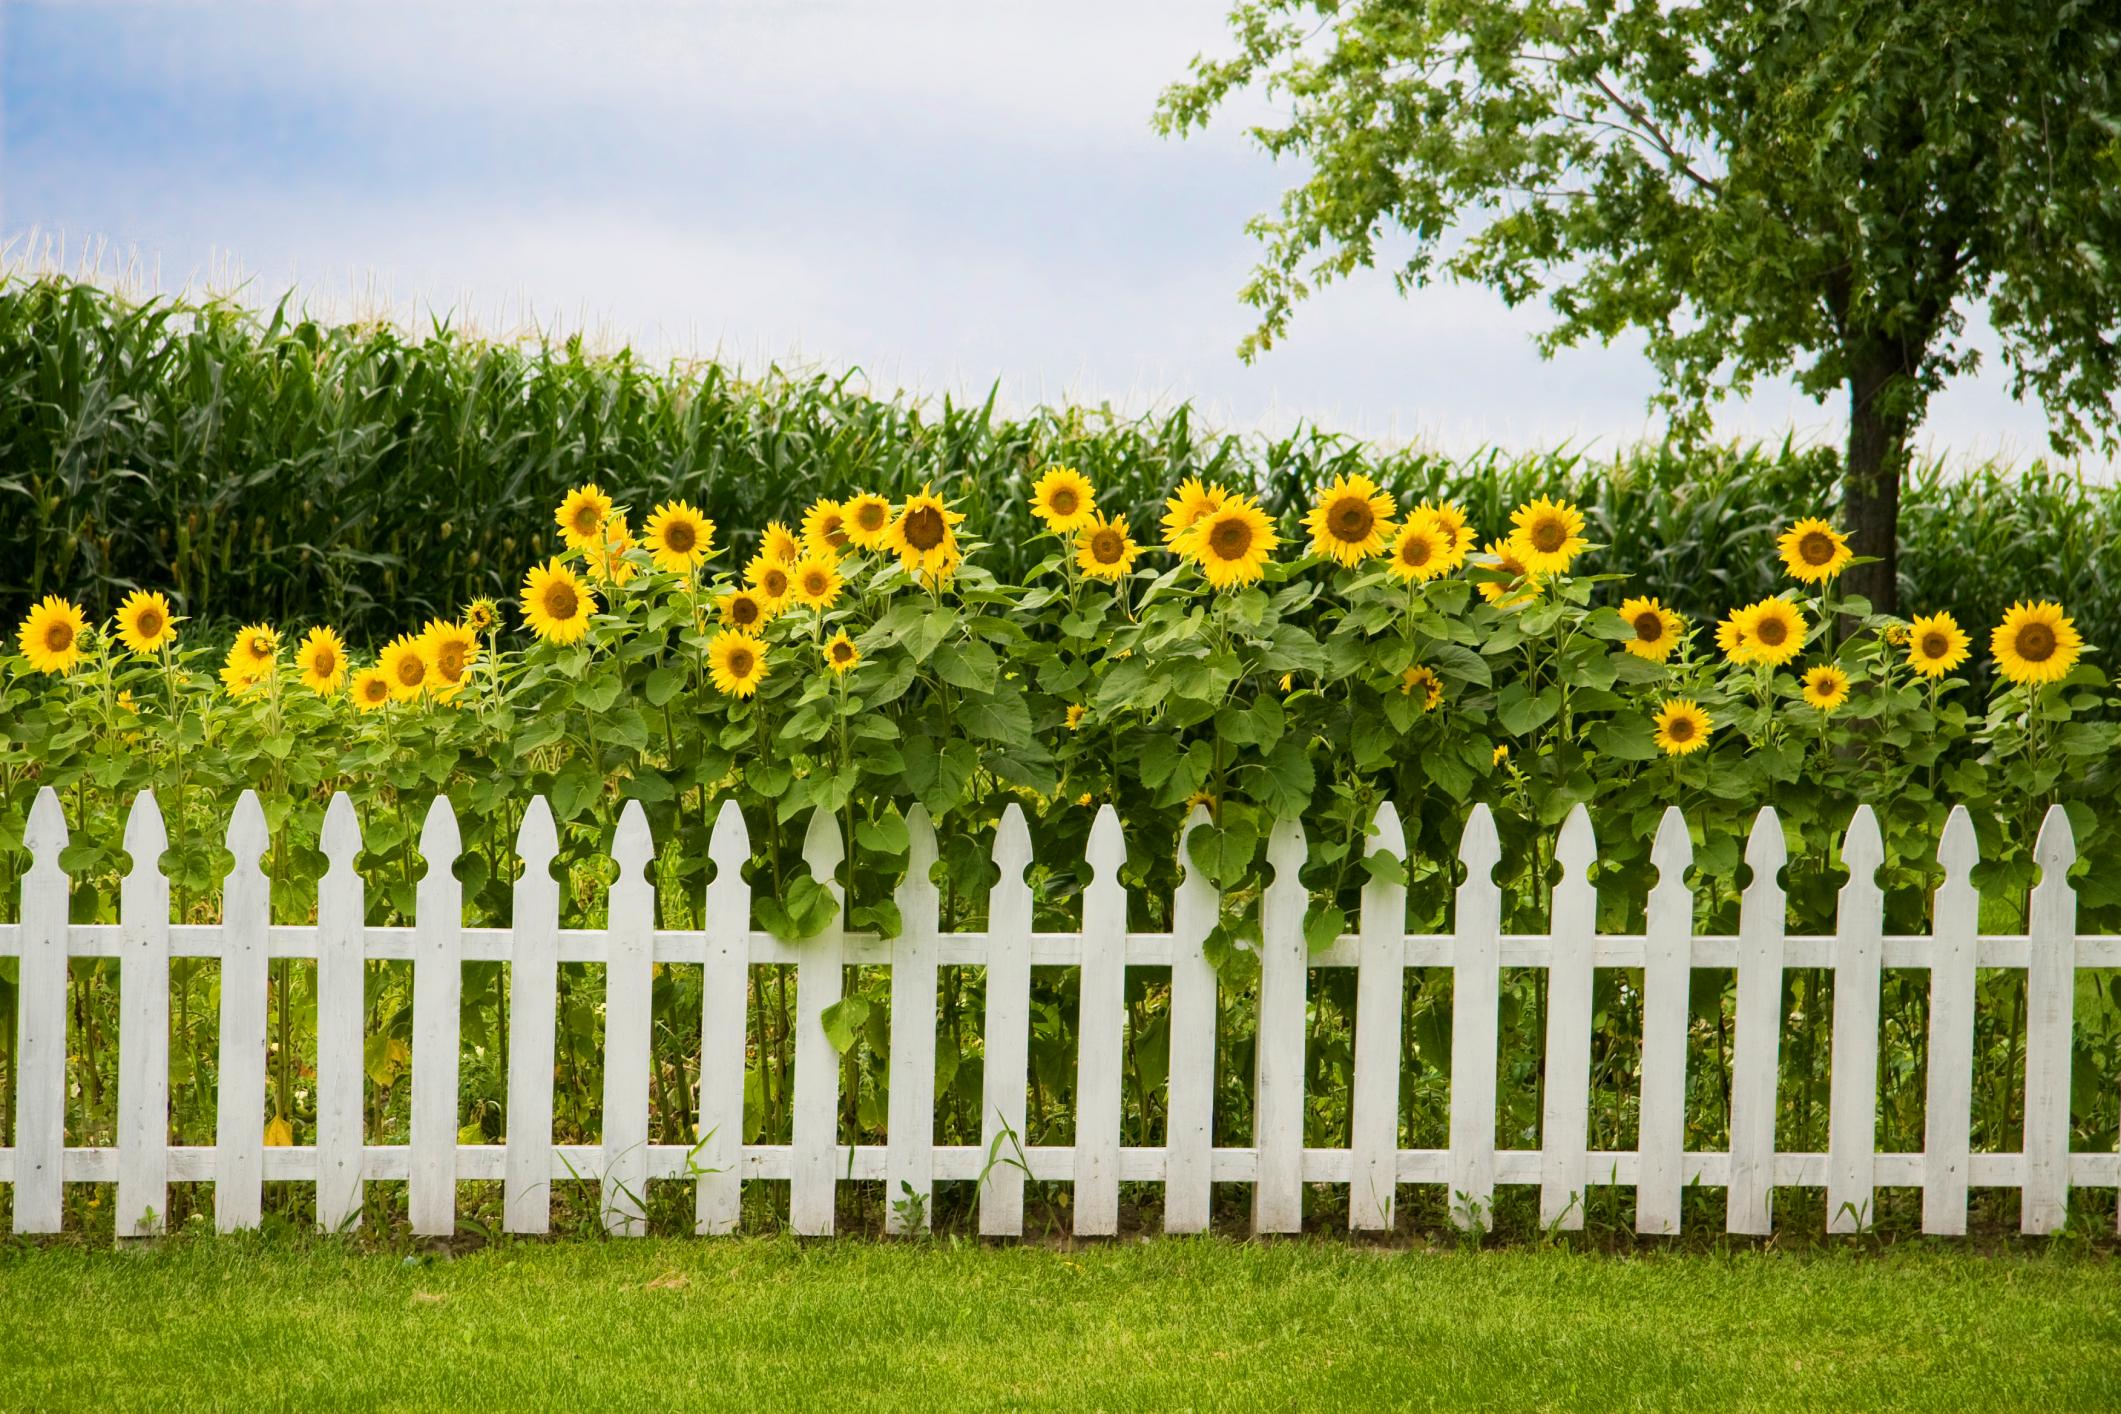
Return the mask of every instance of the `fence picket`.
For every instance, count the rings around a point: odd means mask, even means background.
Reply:
[[[59,860],[70,839],[58,795],[49,785],[39,789],[26,824],[24,844],[33,862],[22,878],[20,948],[17,981],[16,1119],[14,1137],[13,1231],[22,1234],[55,1233],[61,1231],[66,1079],[66,1051],[70,882]]]
[[[1773,1170],[1786,921],[1785,896],[1778,877],[1786,862],[1786,842],[1773,808],[1763,808],[1756,817],[1744,858],[1754,874],[1741,900],[1730,1110],[1730,1172],[1727,1190],[1727,1232],[1763,1236],[1772,1231]]]
[[[270,841],[262,808],[254,791],[245,790],[237,802],[224,841],[234,863],[224,883],[214,1184],[216,1230],[226,1232],[257,1227],[261,1219],[264,1105],[266,1082],[268,976],[267,938],[270,922],[270,883],[260,865]]]
[[[459,1111],[460,1011],[462,988],[462,888],[453,871],[461,848],[459,829],[448,797],[437,795],[425,817],[418,849],[426,865],[415,894],[412,1071],[408,1205],[413,1232],[420,1236],[452,1236],[455,1226],[456,1149]]]
[[[1555,849],[1562,874],[1553,891],[1550,929],[1552,938],[1547,1005],[1545,1049],[1545,1098],[1541,1140],[1542,1158],[1541,1224],[1554,1229],[1582,1230],[1586,1190],[1593,983],[1593,948],[1598,899],[1589,875],[1597,857],[1595,837],[1587,808],[1579,802],[1566,818]]]
[[[1874,813],[1867,804],[1858,807],[1845,834],[1841,853],[1850,878],[1839,894],[1834,964],[1834,1013],[1830,1063],[1829,1147],[1826,1201],[1829,1233],[1863,1232],[1874,1223],[1878,1050],[1884,898],[1875,877],[1884,860],[1883,845]]]
[[[1362,888],[1350,1127],[1352,1155],[1349,1219],[1350,1230],[1391,1230],[1394,1224],[1398,1161],[1400,1077],[1406,924],[1405,845],[1400,816],[1389,801],[1379,804],[1365,848],[1366,857],[1382,857],[1398,867],[1397,878],[1373,873]]]
[[[2048,808],[2034,851],[2042,876],[2031,894],[2029,913],[2029,961],[2026,984],[2026,1078],[2023,1144],[2025,1169],[2021,1205],[2021,1232],[2033,1236],[2058,1231],[2066,1217],[2069,1185],[2070,1091],[2075,975],[2076,897],[2066,875],[2077,857],[2067,813],[2058,805]]]
[[[929,1228],[935,1137],[935,1073],[937,1034],[937,941],[940,929],[940,893],[930,875],[939,853],[928,811],[916,802],[906,813],[907,871],[894,896],[902,927],[892,946],[886,1185],[886,1232],[896,1235]]]
[[[1692,863],[1692,847],[1685,819],[1677,807],[1666,808],[1650,856],[1659,877],[1647,900],[1636,1231],[1645,1235],[1678,1235],[1681,1225],[1687,1041],[1691,980],[1693,897],[1685,876]]]
[[[1019,1236],[1022,1228],[1025,1169],[1024,1134],[1028,1086],[1029,1003],[1032,896],[1025,874],[1032,862],[1031,840],[1021,807],[1012,800],[998,825],[992,856],[1000,876],[990,892],[983,1061],[982,1173],[978,1230],[985,1236]]]
[[[350,797],[337,791],[328,804],[320,844],[328,864],[318,890],[316,1150],[318,1169],[315,1210],[319,1231],[340,1232],[358,1225],[364,1194],[363,1027],[365,1012],[365,884],[355,865],[362,844],[359,823]]]
[[[1300,874],[1306,859],[1305,833],[1297,819],[1276,820],[1268,840],[1267,861],[1275,876],[1262,895],[1258,1032],[1255,1043],[1255,1140],[1259,1155],[1254,1194],[1252,1229],[1255,1233],[1293,1233],[1302,1230],[1302,1160],[1307,973],[1304,922],[1309,899]]]
[[[1963,806],[1952,808],[1936,855],[1945,875],[1933,903],[1924,1155],[1923,1232],[1959,1236],[1966,1230],[1970,1144],[1976,966],[1980,895],[1970,879],[1980,853],[1971,817]]]
[[[653,968],[654,888],[644,872],[656,855],[645,811],[638,800],[627,801],[615,833],[612,856],[618,872],[608,896],[602,1174],[600,1204],[605,1230],[613,1235],[638,1236],[646,1233],[652,1023],[651,1002]]]
[[[1217,920],[1219,905],[1216,887],[1192,862],[1186,844],[1193,831],[1211,820],[1205,806],[1195,805],[1185,821],[1178,852],[1180,879],[1172,904],[1173,948],[1168,1079],[1164,1229],[1167,1233],[1197,1233],[1207,1230],[1210,1217],[1214,1087],[1216,1059],[1217,977],[1205,954],[1204,942]]]
[[[830,810],[813,809],[802,854],[813,878],[840,899],[840,907],[821,933],[803,942],[797,974],[797,1008],[791,1168],[790,1226],[797,1235],[829,1236],[835,1229],[838,1153],[839,1053],[824,1026],[824,1013],[841,1002],[844,990],[844,900],[835,874],[845,854],[837,822]]]
[[[170,889],[158,863],[168,847],[166,830],[152,790],[142,790],[134,799],[123,840],[132,865],[121,885],[121,976],[118,1107],[118,1171],[115,1202],[116,1232],[121,1237],[154,1235],[164,1231],[167,1206],[169,1105]]]
[[[715,874],[706,889],[703,920],[705,930],[697,1165],[702,1171],[696,1183],[695,1230],[704,1235],[734,1232],[741,1214],[747,1039],[746,1007],[750,978],[750,885],[743,872],[751,854],[747,827],[740,806],[731,798],[719,810],[708,847]]]
[[[1501,895],[1492,873],[1501,856],[1492,814],[1484,803],[1474,806],[1463,832],[1459,856],[1467,875],[1456,891],[1453,945],[1453,1019],[1448,1168],[1451,1222],[1461,1230],[1486,1229],[1491,1222],[1494,1185]]]
[[[556,1042],[559,885],[550,870],[559,845],[548,801],[542,794],[530,800],[518,829],[515,849],[522,868],[513,887],[513,918],[509,972],[509,1067],[504,1166],[504,1222],[507,1232],[539,1235],[549,1230],[555,1046]]]
[[[1127,855],[1117,811],[1108,803],[1098,809],[1085,852],[1093,876],[1083,895],[1083,923],[1079,1001],[1073,1232],[1078,1236],[1110,1236],[1117,1232],[1124,1040],[1127,895],[1118,873]]]

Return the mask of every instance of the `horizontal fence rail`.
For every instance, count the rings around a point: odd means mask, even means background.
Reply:
[[[925,1221],[934,1182],[977,1179],[980,1233],[1020,1235],[1026,1179],[1071,1183],[1077,1235],[1117,1232],[1120,1183],[1162,1184],[1165,1231],[1204,1231],[1214,1183],[1251,1185],[1255,1232],[1299,1231],[1305,1185],[1347,1185],[1351,1229],[1391,1229],[1400,1184],[1445,1184],[1454,1225],[1485,1225],[1497,1184],[1538,1184],[1543,1224],[1580,1229],[1591,1185],[1634,1187],[1638,1232],[1676,1235],[1689,1185],[1725,1189],[1730,1233],[1768,1234],[1776,1187],[1824,1188],[1829,1232],[1861,1231],[1879,1186],[1922,1188],[1924,1232],[1964,1233],[1970,1187],[2018,1189],[2023,1232],[2056,1232],[2071,1188],[2121,1186],[2121,1155],[2069,1150],[2072,1015],[2078,968],[2121,968],[2121,937],[2077,934],[2071,828],[2059,807],[2045,816],[2026,934],[1980,934],[1973,822],[1955,808],[1942,835],[1932,934],[1885,935],[1878,825],[1867,806],[1850,823],[1835,935],[1786,934],[1784,833],[1772,809],[1755,819],[1736,936],[1695,934],[1688,829],[1676,808],[1662,818],[1643,933],[1596,933],[1595,838],[1582,805],[1563,824],[1549,934],[1504,934],[1497,831],[1484,805],[1466,823],[1452,934],[1407,934],[1405,887],[1380,870],[1363,888],[1358,930],[1314,951],[1305,941],[1304,831],[1282,820],[1267,843],[1275,880],[1262,898],[1252,1145],[1212,1145],[1218,977],[1203,949],[1220,908],[1214,886],[1183,862],[1168,932],[1128,932],[1122,825],[1109,804],[1095,818],[1080,932],[1034,932],[1030,833],[1016,804],[1000,820],[986,929],[942,932],[933,828],[920,806],[908,811],[909,869],[895,896],[904,926],[889,940],[831,925],[797,944],[751,928],[748,827],[733,801],[717,815],[701,930],[657,928],[647,816],[629,802],[616,829],[606,928],[560,928],[556,830],[544,799],[532,800],[518,835],[512,928],[464,927],[456,817],[445,797],[427,812],[413,927],[366,926],[359,823],[345,795],[329,803],[316,924],[272,924],[265,813],[247,791],[231,817],[222,923],[172,925],[163,820],[151,791],[131,807],[117,925],[69,924],[68,833],[57,795],[45,788],[29,819],[20,923],[0,926],[0,956],[19,957],[16,1139],[0,1156],[18,1234],[59,1231],[63,1183],[113,1183],[120,1238],[162,1231],[170,1182],[212,1181],[217,1229],[256,1227],[266,1180],[314,1183],[317,1226],[340,1231],[358,1221],[365,1182],[404,1181],[416,1234],[453,1233],[459,1181],[501,1181],[509,1232],[547,1232],[553,1182],[596,1181],[607,1231],[639,1235],[650,1181],[693,1183],[698,1233],[733,1231],[745,1182],[787,1182],[794,1231],[831,1234],[840,1182],[880,1180],[915,1201],[891,1205],[889,1231]],[[117,1147],[65,1147],[68,963],[72,957],[119,959],[121,979]],[[1793,967],[1834,971],[1827,1153],[1777,1152],[1776,1123],[1783,973]],[[1976,972],[1982,968],[2025,971],[2024,1128],[2020,1152],[1970,1153]],[[1641,969],[1644,1015],[1638,1149],[1605,1153],[1587,1148],[1594,970]],[[887,1144],[839,1142],[841,1062],[823,1023],[851,965],[891,968]],[[264,1145],[269,960],[317,962],[315,1145]],[[169,1145],[170,962],[212,958],[221,964],[217,1127],[213,1146]],[[1875,1151],[1881,969],[1926,969],[1930,975],[1925,1147],[1919,1154]],[[704,967],[696,1146],[650,1143],[650,979],[664,962]],[[557,966],[604,964],[606,1044],[601,1144],[552,1142]],[[1075,1144],[1024,1145],[1032,966],[1080,969]],[[798,969],[792,1143],[742,1143],[749,969],[767,963]],[[462,964],[510,963],[506,1143],[457,1142]],[[1453,970],[1449,1147],[1399,1146],[1405,969]],[[363,1131],[364,964],[382,959],[413,964],[409,1143],[373,1146]],[[1308,970],[1357,969],[1350,1148],[1303,1145]],[[981,1144],[934,1143],[937,968],[986,968]],[[1526,967],[1548,972],[1542,1148],[1499,1149],[1496,1131],[1500,974]],[[1728,1150],[1684,1148],[1689,985],[1695,968],[1736,970]],[[1120,1144],[1126,968],[1170,968],[1170,1056],[1164,1146]],[[835,890],[843,843],[832,815],[815,813],[802,852],[815,880]],[[1365,850],[1405,859],[1400,819],[1389,803],[1379,810]]]

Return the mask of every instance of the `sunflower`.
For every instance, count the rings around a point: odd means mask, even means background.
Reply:
[[[1090,481],[1073,468],[1057,465],[1047,469],[1032,488],[1032,510],[1053,532],[1066,533],[1082,529],[1091,524],[1096,515],[1095,491]]]
[[[626,584],[638,571],[638,567],[627,555],[637,546],[630,534],[625,512],[614,512],[605,523],[603,535],[585,548],[585,557],[598,578],[613,584]]]
[[[1250,496],[1232,496],[1191,526],[1177,544],[1179,552],[1196,563],[1211,586],[1219,590],[1249,584],[1261,579],[1272,551],[1280,544],[1269,517]]]
[[[582,638],[589,630],[590,616],[596,611],[596,601],[592,592],[568,565],[555,557],[545,565],[532,567],[527,573],[521,596],[522,615],[526,625],[541,638],[563,643],[572,643]]]
[[[86,628],[85,616],[81,608],[53,594],[37,603],[21,623],[17,636],[19,647],[34,670],[48,674],[65,674],[78,662],[82,655],[81,641]]]
[[[741,630],[751,630],[763,625],[775,616],[779,604],[767,600],[754,589],[737,589],[722,595],[717,602],[720,620],[724,626]]]
[[[1500,766],[1507,760],[1510,754],[1510,747],[1506,742],[1495,745],[1491,759],[1491,765]]]
[[[1778,598],[1768,598],[1745,609],[1744,640],[1750,662],[1772,667],[1787,663],[1801,652],[1807,635],[1808,625],[1801,611],[1788,601]]]
[[[275,663],[279,639],[277,631],[266,625],[251,625],[241,630],[231,648],[228,661],[239,666],[253,678],[260,678],[270,671]]]
[[[788,599],[792,588],[792,583],[789,565],[762,552],[754,556],[746,570],[746,577],[752,589],[773,611],[778,612]]]
[[[1390,547],[1387,568],[1392,575],[1403,581],[1412,580],[1427,581],[1450,571],[1462,561],[1462,557],[1453,555],[1454,545],[1450,532],[1433,521],[1417,518],[1410,520],[1398,530]]]
[[[418,697],[430,682],[430,669],[421,649],[421,635],[403,634],[389,642],[379,657],[379,666],[389,682],[392,699],[399,701],[409,701]]]
[[[1838,575],[1854,557],[1845,538],[1823,519],[1806,518],[1798,521],[1778,539],[1777,545],[1787,571],[1794,579],[1811,584],[1822,584]]]
[[[473,600],[464,607],[462,622],[475,633],[483,634],[489,632],[497,625],[499,614],[497,604],[490,598],[481,597]]]
[[[2078,659],[2083,642],[2071,619],[2064,616],[2061,606],[2050,601],[2014,604],[1992,635],[1990,651],[2003,675],[2014,684],[2027,685],[2053,683],[2065,676]]]
[[[823,645],[822,652],[827,666],[836,674],[843,674],[854,668],[861,660],[860,650],[843,628]]]
[[[219,676],[227,692],[232,696],[241,696],[264,681],[271,669],[258,670],[236,659],[233,650],[219,671]]]
[[[354,676],[352,683],[352,696],[358,711],[367,712],[379,709],[391,699],[391,686],[389,677],[379,668],[372,667],[363,670]]]
[[[1685,622],[1679,615],[1662,606],[1657,598],[1636,597],[1625,600],[1620,608],[1620,615],[1634,635],[1622,644],[1628,652],[1652,662],[1665,662],[1677,648],[1685,632]]]
[[[175,623],[168,600],[162,593],[135,589],[122,603],[117,615],[118,639],[135,655],[148,656],[176,639]]]
[[[1337,475],[1331,485],[1321,489],[1304,523],[1311,534],[1311,550],[1348,568],[1382,551],[1394,533],[1392,521],[1397,509],[1392,497],[1365,475]]]
[[[1464,511],[1454,502],[1444,501],[1432,506],[1424,501],[1408,518],[1409,522],[1426,521],[1447,535],[1451,551],[1460,563],[1473,550],[1476,540]]]
[[[792,565],[802,555],[803,547],[801,540],[782,521],[770,521],[761,535],[760,553],[769,559]]]
[[[1850,691],[1850,681],[1847,674],[1838,666],[1827,664],[1810,668],[1803,677],[1802,699],[1809,705],[1823,713],[1830,713],[1847,702]]]
[[[317,626],[311,629],[297,649],[295,659],[303,684],[316,694],[324,696],[335,695],[344,684],[347,674],[345,646],[339,635],[329,627]]]
[[[1669,699],[1662,703],[1655,717],[1655,743],[1668,755],[1679,756],[1691,753],[1707,745],[1713,725],[1708,715],[1695,701],[1688,699]]]
[[[1916,618],[1903,632],[1908,666],[1920,676],[1937,679],[1956,668],[1968,658],[1970,639],[1948,611]]]
[[[1086,706],[1082,704],[1071,704],[1066,708],[1065,719],[1066,729],[1072,732],[1079,730],[1086,713]]]
[[[419,636],[419,646],[436,698],[446,701],[456,696],[463,688],[469,668],[479,655],[477,636],[463,625],[438,619],[429,622]]]
[[[1180,539],[1201,519],[1221,507],[1229,497],[1222,488],[1207,486],[1197,478],[1187,478],[1177,489],[1175,495],[1166,501],[1166,512],[1162,520],[1166,547],[1178,551]]]
[[[1434,710],[1441,705],[1444,699],[1443,683],[1434,670],[1425,665],[1415,665],[1407,669],[1401,677],[1400,690],[1403,695],[1411,695],[1418,690],[1422,695],[1424,711]]]
[[[907,574],[923,574],[937,580],[951,576],[962,557],[954,527],[964,519],[963,513],[952,511],[925,483],[920,492],[910,496],[885,533],[883,546],[897,554]]]
[[[749,697],[755,693],[760,682],[767,672],[766,645],[754,635],[740,631],[722,631],[710,642],[709,653],[711,679],[718,691],[728,696]]]
[[[1483,598],[1500,608],[1514,607],[1536,599],[1540,591],[1540,576],[1530,570],[1517,553],[1512,540],[1490,541],[1484,552],[1494,560],[1487,568],[1499,571],[1509,577],[1501,579],[1482,579],[1478,586]]]
[[[1508,541],[1527,570],[1538,576],[1566,573],[1573,560],[1588,545],[1582,533],[1584,522],[1580,511],[1573,505],[1540,497],[1520,507],[1512,513],[1513,528]]]
[[[844,507],[847,539],[858,549],[875,550],[883,544],[892,519],[892,507],[889,499],[874,493],[863,493],[846,502]]]
[[[1716,632],[1717,646],[1731,663],[1742,665],[1752,662],[1752,644],[1747,635],[1749,610],[1744,609],[1732,609],[1718,626]]]
[[[836,500],[820,498],[804,512],[801,530],[803,542],[813,553],[835,556],[842,554],[851,546],[846,509]]]
[[[830,606],[840,597],[842,579],[830,557],[823,555],[808,555],[797,561],[790,570],[790,595],[798,603],[821,610]]]
[[[555,512],[555,518],[566,542],[571,548],[587,548],[595,542],[613,507],[612,499],[593,481],[570,491]]]
[[[662,503],[651,515],[644,528],[644,540],[655,566],[672,574],[689,575],[713,554],[715,524],[683,500]]]
[[[1116,582],[1129,576],[1141,549],[1131,538],[1130,525],[1125,515],[1110,519],[1098,513],[1077,535],[1077,566],[1087,578]]]

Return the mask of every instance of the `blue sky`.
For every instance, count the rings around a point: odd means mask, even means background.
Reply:
[[[1183,143],[1159,139],[1147,127],[1156,94],[1197,52],[1222,48],[1221,0],[1051,4],[859,3],[436,5],[0,3],[0,242],[99,258],[151,287],[243,284],[259,300],[295,285],[319,312],[448,313],[489,330],[572,328],[659,354],[714,353],[751,367],[772,359],[862,369],[879,389],[979,395],[998,378],[1006,403],[1073,399],[1145,410],[1189,399],[1220,425],[1281,431],[1297,420],[1437,447],[1585,445],[1606,450],[1650,433],[1650,369],[1628,344],[1541,359],[1531,344],[1537,311],[1510,312],[1484,290],[1440,287],[1402,301],[1376,273],[1313,301],[1284,345],[1248,367],[1232,351],[1250,324],[1236,294],[1256,253],[1242,222],[1274,201],[1289,175],[1247,146],[1233,121]],[[1993,361],[1937,400],[1926,441],[1955,455],[2030,455],[2045,448],[2045,417],[2012,401]],[[1772,386],[1721,414],[1727,434],[1838,440],[1842,409]]]

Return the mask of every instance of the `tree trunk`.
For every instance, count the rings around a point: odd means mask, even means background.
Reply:
[[[1892,382],[1900,374],[1899,361],[1892,353],[1873,348],[1853,359],[1849,382],[1850,410],[1844,486],[1844,516],[1853,549],[1858,556],[1876,557],[1876,563],[1853,567],[1843,578],[1842,591],[1867,598],[1876,612],[1898,613],[1897,531],[1900,491],[1909,427],[1906,413],[1892,409],[1888,395]]]

